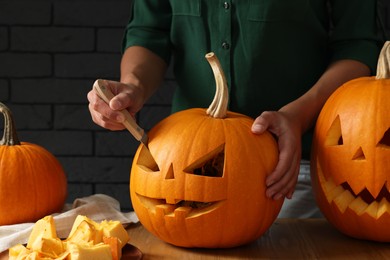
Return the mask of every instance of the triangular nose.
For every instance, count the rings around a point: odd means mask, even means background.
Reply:
[[[165,176],[165,179],[175,179],[173,168],[173,165],[171,164]]]
[[[353,160],[365,160],[366,158],[364,153],[362,147],[359,147],[359,148],[355,153],[352,159]]]

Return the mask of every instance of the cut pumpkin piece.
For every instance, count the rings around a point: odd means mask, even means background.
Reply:
[[[93,244],[97,244],[101,242],[102,242],[102,232],[100,229],[96,229],[94,225],[88,221],[83,220],[76,226],[75,227],[74,231],[70,234],[66,240],[67,241],[75,243],[86,243],[90,242]]]
[[[129,240],[129,237],[127,232],[124,228],[120,221],[111,221],[113,220],[108,221],[104,220],[99,225],[99,226],[102,230],[103,236],[106,237],[113,237],[118,238],[118,242],[121,249],[124,247]]]
[[[13,260],[22,259],[22,257],[26,256],[33,251],[27,249],[24,245],[20,244],[14,246],[9,249],[9,260]]]
[[[58,258],[65,250],[63,242],[58,238],[40,238],[38,237],[36,241],[32,244],[31,250],[39,252],[42,256],[45,256],[53,258]]]
[[[111,251],[113,260],[117,260],[121,259],[122,253],[122,251],[119,239],[116,237],[103,237],[103,242],[106,244],[110,246]]]
[[[28,240],[27,247],[29,249],[31,249],[33,244],[36,243],[34,242],[43,238],[58,238],[57,235],[54,221],[53,216],[49,215],[37,221],[34,225],[31,233]]]
[[[111,253],[111,249],[109,245],[102,243],[100,243],[95,245],[81,244],[76,244],[68,241],[67,245],[67,249],[69,253],[67,260],[84,260],[88,259],[95,260],[108,260],[113,259]]]

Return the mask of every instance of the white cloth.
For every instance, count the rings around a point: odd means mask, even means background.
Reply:
[[[57,214],[53,214],[54,217],[57,234],[60,238],[67,238],[75,219],[79,215],[84,215],[93,220],[99,222],[103,220],[115,220],[119,221],[124,225],[132,223],[137,223],[138,219],[135,213],[133,212],[124,213],[120,211],[120,205],[118,201],[113,198],[103,194],[96,194],[88,197],[76,199],[72,204],[66,204],[63,211]],[[34,223],[21,223],[23,224],[8,225],[0,226],[0,253],[17,244],[26,244]]]

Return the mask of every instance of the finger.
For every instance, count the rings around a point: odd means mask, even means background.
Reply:
[[[288,199],[292,199],[296,186],[296,185],[298,181],[298,177],[300,168],[300,164],[297,164],[296,171],[296,177],[292,187],[290,189],[286,195],[287,200]]]
[[[297,167],[294,167],[294,168],[290,170],[284,175],[282,179],[281,179],[273,185],[268,189],[267,190],[267,197],[272,198],[276,200],[280,199],[284,197],[291,198],[291,195],[294,190],[295,186],[297,182],[297,175],[298,175],[295,169]]]
[[[100,102],[96,102],[98,103],[92,104],[90,102],[89,107],[90,112],[93,122],[94,122],[104,128],[106,128],[112,130],[120,130],[124,129],[124,127],[122,123],[124,119],[120,118],[124,116],[121,113],[114,111],[109,108],[108,108],[107,104],[97,104]],[[107,107],[107,109],[103,109],[102,107],[103,105]]]
[[[291,190],[295,186],[290,186],[294,184],[294,182],[290,184],[290,180],[296,178],[299,171],[299,167],[300,155],[299,149],[293,149],[292,146],[286,146],[286,148],[282,149],[279,155],[279,161],[274,171],[266,178],[266,182],[267,188],[266,194],[268,198],[274,197],[277,193],[281,193],[283,195],[287,195]],[[280,141],[283,142],[283,140]]]
[[[278,149],[280,150],[278,162],[274,170],[271,174],[267,176],[266,181],[266,185],[269,187],[273,185],[274,183],[279,181],[290,168],[293,163],[295,150],[290,144],[289,146],[285,146],[285,148],[283,149]],[[279,140],[279,147],[283,147],[283,140],[281,137]]]
[[[92,120],[98,125],[106,129],[108,129],[114,131],[122,130],[125,128],[123,124],[107,120],[107,119],[103,117],[99,114],[92,116]]]
[[[264,112],[254,120],[253,125],[252,123],[251,131],[256,134],[260,134],[262,133],[269,128],[269,127],[275,119],[274,118],[273,112],[269,111],[266,111]]]
[[[132,97],[129,94],[125,93],[120,93],[112,98],[109,105],[111,109],[118,111],[122,110],[127,109],[132,116],[134,116],[139,109],[138,107],[139,105],[134,102]]]

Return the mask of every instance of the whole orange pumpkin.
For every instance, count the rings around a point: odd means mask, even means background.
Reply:
[[[149,151],[143,144],[138,149],[132,164],[130,187],[132,204],[140,221],[147,230],[166,242],[183,247],[203,247],[212,248],[237,246],[255,240],[267,230],[276,218],[284,200],[275,201],[266,197],[265,177],[275,168],[278,158],[278,150],[276,142],[271,134],[267,132],[261,135],[251,134],[252,119],[244,115],[227,111],[228,94],[225,78],[218,60],[212,53],[206,55],[215,75],[217,89],[215,98],[208,110],[199,108],[190,109],[175,113],[160,122],[149,133]]]
[[[0,142],[0,225],[6,225],[27,222],[34,222],[45,216],[61,210],[66,198],[67,192],[67,182],[66,177],[61,165],[55,157],[44,148],[34,144],[25,142],[20,142],[17,135],[11,111],[5,105],[0,102],[0,111],[4,116],[4,122],[5,126],[2,140]]]
[[[390,184],[390,85],[389,72],[390,42],[387,42],[383,48],[379,59],[377,77],[363,77],[348,82],[335,91],[325,104],[318,118],[314,135],[311,167],[313,184],[318,205],[327,219],[337,228],[346,234],[357,238],[390,242],[390,196],[389,192]]]

